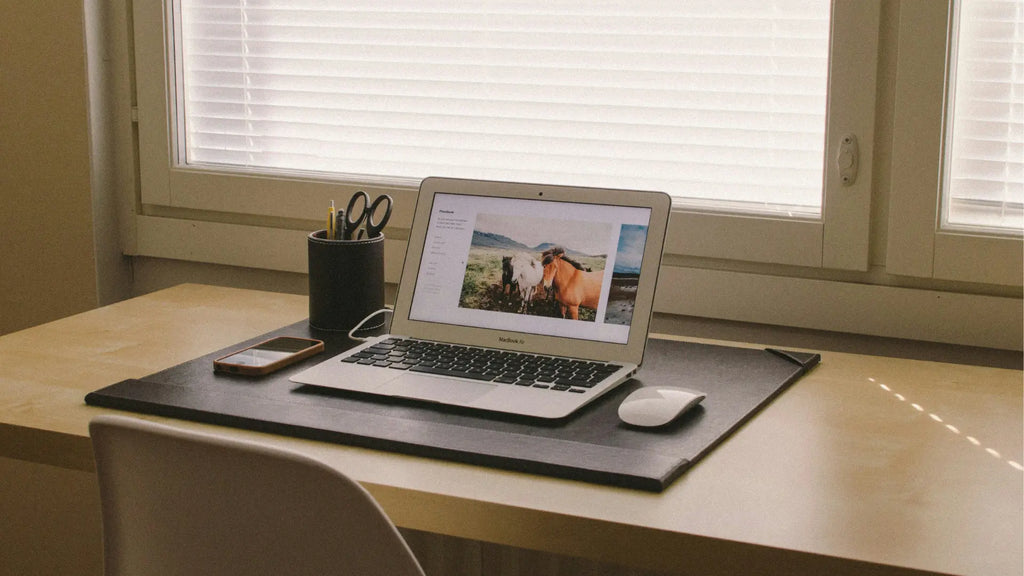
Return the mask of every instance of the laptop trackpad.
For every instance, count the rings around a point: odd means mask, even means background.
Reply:
[[[421,374],[403,373],[402,376],[384,385],[377,393],[405,398],[459,405],[466,405],[494,389],[497,385],[484,382],[465,382],[452,379]]]

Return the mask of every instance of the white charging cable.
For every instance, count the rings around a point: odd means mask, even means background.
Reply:
[[[358,337],[354,335],[367,321],[376,316],[383,313],[387,313],[388,314],[393,313],[393,309],[389,307],[386,307],[373,312],[367,316],[362,320],[348,332],[348,338],[359,341],[366,341],[370,338]]]

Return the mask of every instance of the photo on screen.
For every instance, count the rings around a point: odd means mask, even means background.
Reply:
[[[483,213],[476,216],[459,303],[461,308],[518,314],[595,321],[608,260],[607,248],[613,229],[611,223],[568,220],[543,217]]]
[[[634,311],[641,266],[647,237],[647,226],[633,225],[623,225],[620,230],[619,240],[605,318],[605,322],[611,324],[630,325]]]

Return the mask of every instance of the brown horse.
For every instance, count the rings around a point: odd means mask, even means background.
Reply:
[[[602,285],[603,271],[593,272],[585,270],[580,264],[564,256],[564,249],[560,247],[555,247],[543,252],[543,282],[545,289],[549,289],[554,285],[555,295],[561,305],[562,317],[564,318],[568,309],[570,319],[578,319],[580,306],[596,310],[599,302]]]

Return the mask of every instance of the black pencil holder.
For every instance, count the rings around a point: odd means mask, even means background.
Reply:
[[[384,234],[372,238],[357,240],[330,240],[326,238],[326,230],[319,230],[308,235],[309,307],[309,323],[312,328],[323,330],[348,331],[370,314],[384,307]],[[383,325],[385,316],[381,314],[362,327],[375,328]]]

